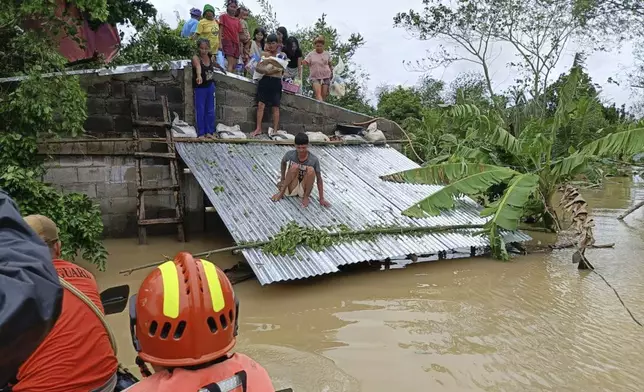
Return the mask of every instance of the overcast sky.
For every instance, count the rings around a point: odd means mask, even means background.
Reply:
[[[420,10],[422,6],[422,0],[397,0],[393,1],[375,0],[269,0],[280,23],[290,31],[298,26],[311,26],[323,12],[327,14],[327,20],[345,38],[354,32],[362,34],[367,44],[354,55],[354,60],[363,67],[370,75],[368,86],[371,98],[380,84],[394,84],[415,85],[421,73],[406,70],[402,63],[403,59],[416,61],[425,57],[426,52],[442,42],[436,41],[420,41],[413,38],[404,29],[393,28],[393,17],[398,12],[406,11],[412,8]],[[605,101],[628,105],[632,100],[631,90],[607,83],[607,78],[619,79],[632,64],[632,46],[626,45],[622,50],[611,53],[597,53],[588,58],[586,64],[593,81],[603,86],[602,97]],[[497,47],[494,52],[499,54],[492,66],[493,79],[495,91],[502,91],[512,83],[515,77],[508,69],[506,65],[513,57],[512,51]],[[151,0],[163,18],[172,25],[176,27],[176,18],[174,12],[178,11],[182,18],[187,19],[190,7],[202,8],[205,3],[193,0],[183,2],[162,0]],[[433,77],[449,82],[465,70],[480,71],[475,65],[468,63],[456,63],[445,69],[438,69],[431,72]],[[560,62],[560,69],[555,73],[557,76],[571,66],[575,47],[570,47]],[[244,3],[253,11],[260,11],[255,0],[245,0]],[[215,0],[212,5],[221,7],[222,0]]]

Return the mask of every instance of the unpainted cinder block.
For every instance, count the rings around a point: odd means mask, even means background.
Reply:
[[[108,178],[108,169],[104,167],[81,167],[77,169],[78,171],[78,182],[84,182],[88,183],[105,182]]]

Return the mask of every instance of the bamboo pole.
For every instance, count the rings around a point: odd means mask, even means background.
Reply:
[[[624,218],[643,206],[644,206],[644,201],[638,203],[624,212],[624,213],[617,217],[618,220],[623,220]]]
[[[327,233],[331,237],[347,237],[363,235],[386,234],[428,233],[442,232],[447,231],[467,229],[480,229],[484,227],[483,225],[454,225],[452,226],[422,227],[394,228],[377,228],[373,229],[349,232],[341,232]],[[231,252],[245,249],[261,247],[270,243],[273,239],[265,241],[260,241],[234,246],[217,249],[199,253],[193,254],[192,257],[202,257],[207,258],[213,254],[225,252]],[[148,264],[132,268],[119,271],[119,274],[127,275],[139,270],[156,267],[169,260],[164,260],[157,262]]]
[[[54,144],[79,143],[86,143],[109,142],[132,142],[135,140],[132,138],[63,138],[61,139],[44,140],[38,144],[45,144],[43,145]],[[143,141],[158,142],[166,142],[166,138],[140,138],[139,140]]]
[[[182,143],[208,143],[231,144],[255,144],[278,145],[294,145],[294,140],[283,140],[261,139],[206,139],[184,138],[175,138],[175,142]],[[337,141],[310,141],[309,145],[333,145],[337,146],[346,145],[367,145],[372,144],[366,141],[348,141],[341,140]]]
[[[258,144],[281,145],[293,145],[295,141],[291,140],[252,139],[232,139],[174,138],[174,142],[185,143],[212,143],[235,144]],[[133,138],[85,138],[81,139],[75,138],[67,138],[63,139],[47,140],[38,143],[42,145],[57,144],[86,143],[111,142],[133,142]],[[366,145],[371,143],[364,141],[348,141],[340,140],[338,141],[310,141],[310,145]],[[158,142],[165,142],[166,138],[140,138],[141,141]],[[387,140],[386,143],[391,144],[397,144],[406,143],[408,140]]]

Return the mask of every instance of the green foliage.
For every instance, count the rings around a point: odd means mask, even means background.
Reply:
[[[410,227],[399,227],[395,226],[385,227],[374,226],[361,231],[353,231],[347,226],[342,224],[318,229],[299,226],[296,222],[292,221],[286,225],[273,237],[267,241],[243,244],[244,248],[261,247],[264,253],[275,255],[294,255],[298,246],[305,246],[314,251],[319,252],[335,244],[352,241],[370,241],[380,234],[396,234],[419,235],[430,233],[445,232],[468,229],[481,229],[482,225],[465,225],[420,227],[416,226]]]
[[[276,255],[294,255],[297,246],[302,245],[306,246],[315,251],[321,251],[334,243],[333,239],[329,236],[329,232],[312,228],[301,227],[295,222],[290,222],[284,226],[276,236],[267,244],[262,248],[265,253]]]
[[[152,65],[156,69],[169,69],[169,61],[190,59],[196,52],[196,43],[190,39],[180,35],[180,27],[172,29],[164,20],[155,20],[141,29],[132,37],[130,41],[125,47],[121,49],[119,56],[113,61],[113,65],[121,65],[147,63]]]
[[[423,108],[421,100],[421,96],[416,89],[398,86],[392,89],[386,88],[381,90],[378,97],[378,101],[377,112],[379,116],[387,118],[396,122],[402,124],[405,119],[410,118],[419,118]]]
[[[421,77],[416,87],[416,90],[420,96],[421,103],[425,107],[433,107],[442,104],[444,104],[443,91],[445,87],[445,83],[443,81],[435,79],[427,75]]]
[[[42,157],[38,155],[37,142],[51,137],[74,136],[82,133],[86,114],[85,94],[80,86],[78,78],[65,75],[64,70],[67,60],[57,52],[56,38],[60,31],[73,34],[74,25],[68,20],[55,15],[56,2],[23,1],[4,3],[0,17],[0,76],[25,76],[23,81],[0,86],[0,115],[3,119],[0,129],[0,187],[9,193],[19,206],[23,215],[36,213],[48,216],[59,225],[65,258],[73,259],[79,251],[84,258],[104,268],[107,255],[100,241],[103,229],[100,211],[84,194],[64,194],[41,182],[44,170]],[[86,0],[73,3],[94,18],[104,20],[107,16],[107,6],[105,0]],[[35,14],[39,15],[43,28],[36,30],[27,29],[22,31],[14,27]],[[43,77],[46,73],[59,72],[57,76]]]
[[[588,109],[587,83],[579,83],[583,78],[581,67],[574,67],[563,83],[557,87],[557,101],[550,116],[531,116],[521,122],[525,124],[516,137],[510,133],[504,118],[495,109],[481,108],[468,104],[456,105],[441,111],[425,111],[423,121],[407,122],[407,126],[417,138],[434,145],[435,161],[421,168],[385,176],[384,180],[428,184],[441,184],[446,186],[406,210],[405,214],[414,217],[439,214],[443,210],[454,208],[454,199],[462,195],[478,198],[497,187],[498,196],[486,202],[481,216],[490,218],[485,227],[492,247],[497,257],[508,258],[498,229],[515,230],[521,219],[536,213],[547,228],[559,228],[550,200],[560,186],[582,174],[589,178],[599,172],[599,165],[605,163],[605,158],[630,157],[644,150],[644,127],[640,124],[619,123],[604,131],[604,136],[589,131],[589,113],[602,113],[601,108]],[[570,129],[592,137],[587,137],[577,149],[574,140],[564,141],[561,135]],[[563,152],[559,144],[564,144],[568,149]],[[411,124],[421,128],[416,131]]]
[[[107,0],[107,9],[108,15],[106,20],[97,19],[89,20],[90,27],[96,29],[101,23],[108,23],[114,25],[130,25],[137,29],[141,29],[148,25],[150,19],[155,17],[157,13],[155,7],[146,0]]]
[[[470,163],[445,163],[436,165],[429,165],[419,169],[413,169],[382,178],[386,180],[422,184],[445,184],[441,191],[436,192],[405,210],[403,214],[411,217],[420,218],[427,215],[436,216],[443,210],[451,209],[455,207],[454,199],[462,195],[475,197],[482,193],[495,184],[505,182],[519,173],[508,168],[490,165]]]
[[[4,189],[17,203],[23,216],[31,214],[41,214],[49,217],[56,223],[60,231],[60,238],[63,245],[63,257],[73,261],[79,252],[84,259],[96,265],[102,271],[105,267],[107,253],[101,242],[103,227],[100,209],[86,195],[75,193],[63,194],[52,187],[41,182],[44,171],[41,159],[37,154],[36,136],[23,136],[14,132],[0,135],[0,143],[3,147],[0,151],[0,188]]]

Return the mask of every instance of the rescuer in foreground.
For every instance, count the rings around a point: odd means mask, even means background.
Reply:
[[[133,344],[138,353],[137,363],[142,367],[142,374],[150,375],[125,391],[131,392],[222,391],[242,390],[248,392],[273,392],[274,388],[266,370],[246,355],[238,353],[230,353],[236,342],[239,304],[230,281],[222,270],[207,260],[193,258],[189,253],[181,252],[174,259],[161,265],[148,275],[142,283],[137,294],[130,299],[130,321]],[[140,360],[153,366],[155,373],[150,374]]]

